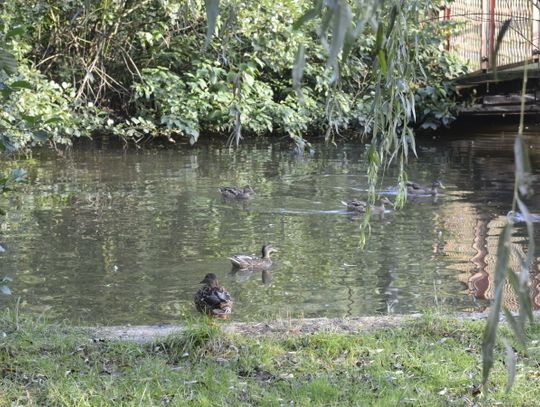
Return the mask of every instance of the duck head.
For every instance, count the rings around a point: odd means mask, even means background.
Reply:
[[[203,284],[205,284],[212,287],[216,287],[218,286],[218,282],[217,277],[214,273],[208,273],[200,283]]]
[[[262,247],[262,257],[265,258],[269,258],[271,253],[278,252],[278,250],[274,248],[273,247],[271,244],[267,244]]]
[[[438,180],[434,180],[432,184],[432,188],[434,189],[438,187],[443,188],[441,189],[445,189],[445,187],[442,183],[442,182]]]
[[[255,191],[253,189],[250,185],[245,185],[243,188],[243,193],[249,195],[255,195]]]

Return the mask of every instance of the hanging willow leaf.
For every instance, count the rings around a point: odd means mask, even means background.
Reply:
[[[379,22],[376,36],[376,40],[373,53],[377,56],[383,45],[384,33],[384,24],[381,22]]]
[[[15,74],[17,69],[17,62],[13,55],[7,51],[1,48],[0,49],[0,69],[5,71],[8,74]]]
[[[352,50],[355,43],[355,37],[353,32],[349,29],[346,34],[343,47],[342,56],[341,60],[346,62]]]
[[[318,0],[314,7],[308,10],[300,17],[293,23],[293,29],[296,30],[303,26],[306,22],[311,20],[317,17],[321,14],[323,4],[323,0]]]
[[[519,321],[519,319],[516,319],[512,313],[505,307],[503,307],[503,311],[505,315],[505,318],[508,323],[516,335],[516,337],[521,345],[525,346],[526,342],[526,338],[523,325]],[[515,275],[511,272],[509,276]],[[514,276],[514,281],[518,281],[517,280]],[[511,276],[509,280],[512,280]]]
[[[530,195],[531,189],[531,167],[529,157],[521,135],[518,135],[515,140],[514,144],[515,166],[515,175],[516,179],[517,187],[521,195],[526,196]]]
[[[510,252],[510,246],[512,230],[512,224],[507,222],[500,234],[497,252],[497,258],[495,270],[495,291],[493,301],[484,332],[482,348],[483,362],[483,370],[482,377],[483,385],[486,386],[490,371],[493,366],[493,357],[496,338],[497,327],[499,322],[499,316],[502,302],[504,282],[507,275]]]
[[[294,65],[292,71],[293,86],[300,100],[303,100],[301,85],[302,80],[305,66],[305,48],[304,44],[300,44],[298,48],[296,56]]]
[[[494,49],[492,54],[493,72],[494,77],[497,78],[497,58],[500,47],[504,37],[506,34],[509,28],[512,21],[512,18],[511,18],[504,21],[498,33]]]
[[[395,23],[398,11],[398,9],[397,5],[394,5],[392,8],[390,15],[389,20],[388,26],[386,30],[386,37],[387,39],[390,35]]]
[[[337,0],[336,7],[334,14],[334,18],[332,32],[332,42],[330,47],[327,65],[337,70],[337,58],[339,54],[343,49],[347,32],[350,31],[352,19],[352,15],[350,6],[346,0]]]
[[[383,76],[386,76],[388,71],[387,63],[386,60],[385,51],[382,49],[380,49],[377,56],[378,56],[378,59]]]
[[[525,320],[524,316],[526,315],[531,324],[534,320],[533,315],[532,303],[528,288],[529,280],[529,270],[535,259],[535,250],[534,228],[530,212],[526,206],[518,196],[516,200],[519,209],[525,219],[527,227],[528,237],[528,241],[527,256],[522,261],[521,271],[519,277],[520,288],[522,293],[519,297],[520,309],[520,317]]]
[[[207,30],[205,42],[205,49],[207,48],[215,31],[216,23],[219,12],[219,0],[205,0],[206,7],[207,23]]]
[[[505,360],[507,369],[509,373],[506,388],[506,392],[510,391],[514,382],[516,375],[516,369],[517,357],[516,353],[510,344],[506,340],[505,343],[506,356]]]

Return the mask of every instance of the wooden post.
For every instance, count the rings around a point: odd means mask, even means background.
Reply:
[[[488,44],[489,32],[489,26],[488,22],[489,12],[489,5],[491,0],[482,0],[481,21],[481,27],[480,50],[480,68],[484,71],[488,70],[489,54],[489,48]]]
[[[493,55],[495,48],[495,29],[496,31],[495,22],[495,12],[496,0],[490,0],[489,21],[489,50],[488,48],[489,56],[488,54],[489,61],[489,68],[492,69],[497,66],[496,56],[494,61]]]
[[[532,9],[532,40],[531,38],[532,46],[532,58],[537,61],[540,47],[540,5],[534,2]]]

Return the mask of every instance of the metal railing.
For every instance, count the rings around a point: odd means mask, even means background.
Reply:
[[[449,38],[448,46],[459,54],[467,61],[473,70],[488,70],[496,66],[497,67],[521,63],[527,60],[538,60],[540,41],[540,0],[456,0],[441,10],[440,18],[453,21],[458,25],[458,32]],[[509,27],[503,38],[495,62],[493,55],[499,33],[505,21],[509,21]]]

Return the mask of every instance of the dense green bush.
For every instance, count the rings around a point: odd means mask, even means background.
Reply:
[[[36,0],[30,8],[24,0],[14,0],[2,5],[0,12],[3,36],[17,26],[17,35],[4,42],[18,59],[19,69],[17,75],[1,79],[2,84],[23,80],[31,85],[4,98],[0,121],[8,146],[18,149],[48,140],[57,143],[69,143],[72,138],[105,130],[126,137],[140,138],[157,135],[170,137],[187,136],[192,144],[204,133],[221,133],[237,142],[245,134],[283,133],[299,141],[310,133],[326,134],[327,140],[348,129],[371,131],[373,124],[373,104],[379,96],[398,103],[405,93],[413,92],[418,127],[431,128],[448,124],[453,118],[453,88],[449,79],[463,72],[463,66],[442,48],[445,33],[438,22],[426,17],[432,12],[433,4],[427,0],[418,2],[402,11],[402,19],[410,18],[404,41],[415,49],[413,74],[403,78],[400,96],[378,93],[381,67],[376,62],[378,42],[376,22],[369,20],[351,43],[346,63],[342,63],[339,72],[328,65],[329,46],[321,32],[321,22],[307,19],[297,27],[295,23],[313,3],[305,0],[226,0],[222,1],[214,36],[206,48],[206,15],[203,1],[160,0],[144,2]],[[294,86],[291,73],[300,45],[306,49],[306,59],[300,88]],[[402,72],[390,62],[385,74],[400,76]],[[381,9],[374,16],[384,22],[392,10]],[[395,128],[410,125],[399,118]]]

